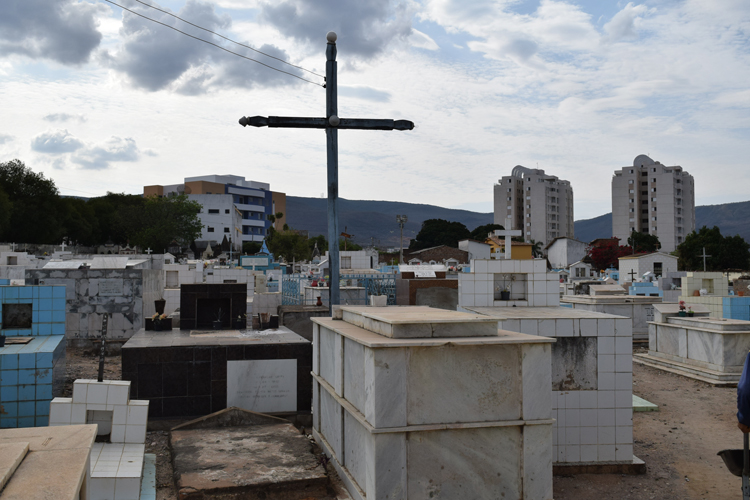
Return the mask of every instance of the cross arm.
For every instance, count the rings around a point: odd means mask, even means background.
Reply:
[[[238,122],[243,126],[251,125],[256,127],[283,128],[317,128],[322,129],[332,126],[341,129],[386,130],[411,130],[415,127],[413,122],[406,120],[376,119],[350,119],[344,118],[338,119],[314,118],[304,117],[255,116],[251,117],[242,117]],[[338,124],[334,125],[337,120]]]

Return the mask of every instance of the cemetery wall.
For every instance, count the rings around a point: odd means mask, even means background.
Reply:
[[[155,313],[154,301],[160,297],[163,289],[163,275],[161,271],[144,269],[93,270],[85,268],[81,269],[26,269],[26,279],[39,280],[40,284],[64,285],[66,289],[66,339],[74,346],[89,347],[92,341],[101,336],[102,313],[111,313],[107,335],[109,340],[126,340],[144,326],[144,318]]]

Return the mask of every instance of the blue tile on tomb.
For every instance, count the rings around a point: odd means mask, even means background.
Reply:
[[[23,353],[18,355],[18,368],[23,369],[32,368],[36,368],[36,355],[33,353]]]
[[[18,402],[1,402],[1,404],[3,411],[1,415],[4,417],[16,418],[18,415]]]
[[[18,418],[17,423],[18,421],[17,427],[20,428],[34,427],[35,425],[35,417],[31,416],[32,417],[22,417]]]
[[[53,289],[53,297],[56,298],[61,298],[65,299],[66,295],[66,287],[64,286],[54,286]],[[64,305],[64,300],[63,303]]]
[[[11,418],[0,418],[0,428],[15,428],[18,426],[17,422],[17,418],[13,417]]]
[[[35,416],[35,411],[36,401],[29,401],[27,402],[18,402],[18,417],[24,417]]]
[[[34,401],[36,398],[36,386],[33,384],[26,385],[18,385],[18,401]]]
[[[48,423],[49,421],[49,416],[47,415],[37,415],[35,419],[36,423],[35,427],[45,427],[49,425]]]
[[[52,398],[52,384],[45,384],[43,385],[36,385],[36,401],[51,400]]]
[[[35,414],[38,416],[48,416],[50,412],[50,400],[41,401],[37,400],[35,404],[36,408],[35,409]]]
[[[51,310],[44,310],[44,309],[39,312],[39,322],[42,323],[48,323],[52,322],[52,314]]]
[[[24,299],[31,299],[32,297],[32,289],[29,287],[24,286],[19,288],[19,298]]]
[[[54,287],[50,286],[43,286],[41,287],[40,288],[40,298],[47,298],[51,299],[53,295],[52,288]]]
[[[13,402],[18,401],[18,388],[17,384],[16,386],[0,386],[0,402]]]

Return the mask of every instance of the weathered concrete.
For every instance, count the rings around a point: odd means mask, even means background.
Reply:
[[[294,305],[283,305],[278,308],[279,319],[279,323],[307,340],[312,341],[312,334],[313,324],[311,320],[312,317],[325,317],[329,316],[329,310],[328,306]]]
[[[421,306],[427,306],[442,309],[451,310],[455,311],[458,304],[458,292],[457,288],[420,288],[416,290],[416,305]]]
[[[173,430],[169,436],[174,458],[174,477],[180,500],[215,498],[225,500],[296,500],[325,498],[327,494],[328,479],[325,469],[312,452],[312,443],[288,422],[280,424]]]

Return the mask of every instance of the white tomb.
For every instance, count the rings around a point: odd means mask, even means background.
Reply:
[[[618,462],[626,468],[643,462],[633,456],[632,417],[632,320],[627,317],[559,306],[558,274],[546,272],[546,262],[540,258],[531,261],[515,260],[472,260],[474,273],[459,274],[459,310],[490,316],[499,321],[499,329],[556,338],[551,355],[551,381],[552,413],[555,420],[553,432],[553,451],[556,465],[588,463],[592,464]],[[512,296],[509,301],[496,300],[494,286],[498,279],[505,279],[508,274],[516,275],[515,283],[527,283],[525,301]]]
[[[342,319],[314,318],[313,397],[313,435],[325,450],[354,499],[425,499],[431,497],[485,499],[506,498],[547,500],[552,498],[552,427],[550,395],[550,339],[497,330],[497,319],[419,306],[370,308],[343,306],[335,313]]]

